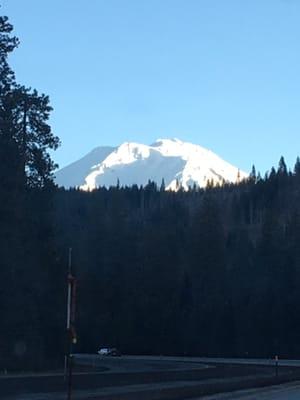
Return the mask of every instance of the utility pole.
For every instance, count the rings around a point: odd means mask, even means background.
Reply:
[[[65,358],[65,376],[67,375],[68,379],[67,390],[67,400],[71,400],[72,394],[72,378],[73,360],[73,356],[72,352],[73,344],[76,344],[77,341],[75,329],[75,316],[76,294],[76,287],[77,283],[75,278],[72,273],[72,248],[69,248],[68,261],[67,287],[67,343],[67,354]]]
[[[275,357],[275,376],[277,380],[278,378],[278,361],[279,359],[277,354]]]

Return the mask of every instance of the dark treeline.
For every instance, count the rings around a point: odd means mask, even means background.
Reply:
[[[77,318],[76,326],[78,341],[75,351],[94,352],[101,346],[115,346],[125,353],[270,357],[276,354],[282,357],[300,357],[300,245],[300,162],[299,158],[292,173],[288,172],[283,157],[278,166],[262,179],[253,169],[250,179],[237,185],[211,186],[204,190],[194,188],[189,191],[168,192],[150,182],[145,188],[101,188],[92,192],[59,189],[52,182],[52,172],[55,168],[47,150],[57,148],[59,143],[48,124],[50,109],[48,97],[18,84],[7,62],[8,55],[19,43],[11,34],[12,27],[6,18],[0,17],[0,316],[0,369],[43,368],[62,364],[66,335],[66,286],[68,248],[72,246],[74,271],[78,281]]]
[[[1,311],[2,317],[1,360],[11,367],[10,361],[23,366],[42,366],[50,361],[61,362],[64,354],[66,309],[66,284],[68,247],[72,247],[74,272],[78,280],[77,323],[78,344],[75,351],[95,352],[99,346],[118,346],[124,353],[270,357],[276,354],[282,357],[299,357],[300,313],[300,163],[298,159],[293,173],[287,172],[282,158],[279,168],[263,179],[252,176],[246,181],[239,184],[200,190],[169,192],[158,189],[154,183],[150,183],[144,188],[101,188],[92,192],[51,188],[27,189],[21,204],[14,208],[6,204],[6,210],[11,209],[12,217],[5,223],[1,222],[1,234],[6,235],[1,242]],[[8,231],[12,239],[8,246]]]
[[[65,266],[68,245],[73,247],[76,274],[79,280],[78,315],[77,329],[79,338],[78,351],[95,351],[99,345],[116,346],[129,353],[168,354],[269,357],[277,354],[283,357],[300,357],[300,348],[297,338],[300,333],[300,294],[299,290],[300,274],[300,161],[296,161],[295,173],[288,173],[282,158],[278,170],[273,169],[263,180],[252,174],[248,181],[239,184],[201,190],[170,192],[160,190],[151,182],[143,189],[137,187],[102,189],[87,193],[76,190],[58,190],[55,196],[56,218],[56,236]]]

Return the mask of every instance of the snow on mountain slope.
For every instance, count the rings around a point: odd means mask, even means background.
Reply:
[[[91,190],[98,186],[111,186],[116,185],[119,180],[120,186],[130,186],[134,184],[142,185],[146,185],[149,180],[154,181],[160,184],[163,178],[167,182],[171,181],[178,172],[184,168],[185,162],[180,156],[170,156],[166,157],[158,151],[150,146],[143,145],[135,143],[124,143],[105,159],[91,174],[86,177],[86,184],[81,187],[85,190]]]
[[[114,151],[115,147],[104,146],[102,147],[98,147],[96,148],[80,159],[63,168],[55,173],[55,181],[59,186],[63,186],[67,188],[72,187],[78,187],[85,184],[85,178],[90,174],[91,170],[95,166],[103,161],[110,153]]]
[[[164,178],[166,188],[176,190],[179,185],[186,189],[195,184],[201,187],[205,187],[209,181],[213,180],[214,183],[231,182],[236,182],[238,178],[243,179],[249,175],[244,172],[240,171],[235,167],[223,160],[212,152],[200,146],[191,143],[183,142],[177,139],[159,139],[150,146],[142,144],[129,142],[124,143],[110,152],[108,151],[107,156],[102,158],[100,156],[97,162],[95,158],[90,166],[89,170],[86,174],[87,167],[88,155],[79,161],[77,165],[81,166],[80,161],[85,160],[84,167],[81,168],[75,185],[76,171],[76,163],[72,164],[57,173],[60,179],[56,183],[66,186],[71,186],[63,182],[62,175],[62,171],[72,166],[71,172],[72,178],[72,186],[79,186],[84,190],[91,190],[100,186],[116,186],[118,182],[122,186],[130,186],[134,184],[141,185],[146,185],[149,180],[155,181],[159,186]]]

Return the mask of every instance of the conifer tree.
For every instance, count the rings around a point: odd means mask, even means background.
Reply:
[[[59,139],[54,136],[48,123],[49,115],[52,109],[49,104],[49,98],[43,94],[39,95],[37,91],[26,88],[16,83],[14,73],[8,63],[8,55],[15,49],[19,42],[17,38],[11,35],[13,28],[9,22],[7,17],[0,17],[0,131],[1,157],[8,158],[7,170],[11,175],[16,172],[15,179],[20,181],[21,177],[23,178],[23,183],[29,186],[44,186],[47,182],[51,180],[51,174],[55,167],[48,152],[48,149],[56,149],[59,144]],[[12,168],[10,164],[18,162],[17,168]]]
[[[51,159],[47,149],[57,149],[59,142],[58,137],[54,136],[48,123],[49,116],[52,109],[49,103],[49,97],[43,94],[39,95],[37,91],[28,89],[22,86],[18,86],[12,91],[13,137],[18,147],[22,162],[22,171],[24,172],[27,185],[31,187],[41,187],[51,180],[52,172],[56,166]]]
[[[2,312],[2,326],[0,334],[0,350],[1,356],[0,365],[17,367],[28,361],[33,365],[39,357],[32,356],[33,348],[42,356],[42,349],[45,335],[41,334],[42,308],[45,302],[48,284],[52,277],[50,271],[55,264],[53,253],[54,244],[52,236],[51,213],[51,196],[48,190],[29,190],[33,188],[45,188],[52,180],[51,174],[54,166],[47,149],[56,149],[59,143],[58,138],[54,136],[48,123],[49,114],[51,110],[48,97],[17,84],[14,73],[8,64],[8,55],[18,46],[18,39],[11,35],[13,28],[6,17],[0,17],[0,194],[0,249],[1,257],[0,280],[0,301]],[[19,340],[22,335],[21,344],[26,350],[20,357],[14,353],[14,346]]]
[[[256,179],[257,179],[255,166],[253,164],[249,178],[251,182],[252,182],[256,183]]]
[[[294,168],[294,173],[295,175],[299,175],[300,177],[300,157],[298,156],[296,160],[296,162]]]
[[[277,171],[278,175],[286,176],[287,174],[287,167],[283,156],[282,155],[279,161],[278,169]]]
[[[16,37],[10,35],[13,29],[12,25],[8,22],[8,18],[5,16],[0,16],[0,94],[2,95],[8,91],[13,83],[15,79],[14,74],[9,65],[7,59],[8,55],[12,52],[19,42]]]
[[[12,138],[12,134],[13,116],[11,110],[11,95],[12,89],[15,83],[15,79],[14,74],[9,65],[7,60],[9,53],[11,53],[18,44],[18,38],[10,36],[13,28],[9,22],[7,17],[0,16],[0,159],[2,160],[1,165],[0,180],[6,187],[10,187],[11,183],[6,181],[11,176],[7,173],[10,171],[16,171],[17,149],[16,144]]]

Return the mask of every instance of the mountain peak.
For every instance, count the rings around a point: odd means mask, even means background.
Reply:
[[[91,190],[99,186],[116,186],[118,181],[121,186],[130,186],[134,184],[145,186],[149,180],[156,182],[159,186],[163,178],[167,189],[176,190],[178,184],[185,189],[195,184],[200,187],[205,187],[210,180],[215,183],[236,182],[239,175],[241,179],[249,176],[225,161],[212,152],[198,145],[182,141],[176,138],[160,138],[150,145],[133,142],[125,142],[115,148],[96,148],[80,160],[57,172],[57,183],[66,187],[77,186],[85,190]],[[78,183],[74,184],[78,174]],[[94,159],[99,152],[98,160]],[[70,176],[72,176],[72,184],[70,184]],[[76,168],[81,172],[76,174]],[[106,149],[102,153],[101,149]]]

